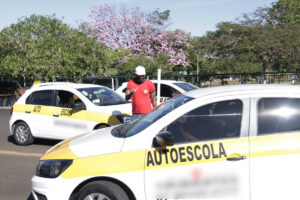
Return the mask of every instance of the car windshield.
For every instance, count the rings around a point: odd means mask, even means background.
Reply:
[[[108,88],[102,87],[92,87],[90,88],[84,88],[76,89],[80,92],[85,96],[94,104],[98,106],[103,106],[112,105],[130,103],[127,101],[121,96],[112,90]]]
[[[175,83],[173,84],[179,87],[185,91],[190,91],[191,90],[198,89],[198,87],[189,83]]]
[[[132,122],[128,124],[124,124],[116,127],[112,130],[112,134],[117,137],[129,137],[139,133],[140,132],[145,129],[156,121],[160,119],[162,117],[175,109],[195,98],[182,95],[173,98],[157,107],[156,109],[149,113]]]

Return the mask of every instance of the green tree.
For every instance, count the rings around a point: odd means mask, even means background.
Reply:
[[[283,26],[289,24],[299,24],[300,22],[300,1],[298,0],[279,0],[278,2],[274,3],[271,9],[270,8],[270,13],[273,13],[274,18],[277,22],[279,24]]]
[[[248,72],[259,69],[258,64],[254,58],[252,53],[249,52],[248,48],[251,43],[249,36],[250,32],[248,27],[236,23],[224,22],[220,22],[217,27],[217,31],[213,32],[208,32],[206,36],[194,38],[192,44],[193,48],[189,55],[196,55],[191,57],[193,66],[198,66],[200,73],[237,73]]]
[[[217,25],[217,30],[213,32],[208,32],[205,36],[193,39],[192,46],[189,50],[191,67],[195,70],[195,66],[200,66],[201,72],[210,73],[229,73],[258,72],[283,71],[300,70],[300,44],[299,1],[293,0],[281,0],[273,4],[271,8],[259,8],[250,14],[246,14],[239,20],[235,22],[222,22]]]
[[[258,55],[262,64],[262,71],[287,71],[299,69],[300,45],[300,38],[299,34],[300,26],[299,19],[297,13],[299,13],[299,1],[289,0],[285,0],[273,4],[272,8],[259,8],[251,15],[245,15],[242,24],[245,26],[250,27],[252,34],[252,43],[250,50]],[[297,12],[294,10],[298,7]],[[290,5],[296,5],[294,7]]]
[[[281,46],[281,53],[278,59],[274,59],[276,63],[275,68],[280,70],[284,69],[289,70],[293,69],[300,70],[300,33],[299,35],[300,29],[300,0],[279,0],[278,2],[273,4],[272,8],[270,9],[270,13],[274,13],[273,15],[277,25],[277,39],[281,41],[282,45]]]
[[[0,59],[1,72],[15,78],[25,77],[33,79],[46,80],[55,80],[60,77],[76,80],[85,75],[99,75],[105,73],[107,68],[118,59],[118,54],[113,51],[104,49],[103,44],[97,43],[94,38],[88,37],[84,34],[68,26],[54,16],[39,16],[34,15],[24,18],[17,23],[1,31],[0,36],[1,40],[0,47],[1,50]]]

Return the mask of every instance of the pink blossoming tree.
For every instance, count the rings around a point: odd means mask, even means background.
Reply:
[[[168,66],[169,70],[176,66],[181,66],[185,67],[188,65],[187,60],[187,55],[185,50],[188,46],[189,36],[182,31],[166,31],[168,25],[169,11],[159,12],[157,10],[151,13],[142,12],[139,8],[129,9],[123,8],[118,10],[110,5],[106,4],[91,10],[90,18],[93,19],[89,22],[86,22],[81,31],[86,32],[90,37],[95,37],[108,48],[110,48],[122,52],[126,51],[127,53],[123,61],[119,64],[123,64],[133,59],[139,57],[138,61],[142,57],[149,60],[139,64],[147,65],[157,65]]]

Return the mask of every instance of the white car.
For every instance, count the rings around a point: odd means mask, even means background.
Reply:
[[[58,82],[56,83],[48,83],[38,84],[26,91],[16,103],[12,106],[12,114],[9,123],[11,133],[14,137],[15,141],[18,145],[28,145],[33,143],[34,138],[65,139],[96,129],[118,124],[131,115],[131,103],[127,101],[122,97],[112,90],[104,86],[88,84],[80,84],[64,82]]]
[[[154,199],[199,199],[266,200],[300,199],[299,187],[300,173],[300,87],[293,85],[237,85],[213,87],[190,91],[169,100],[150,113],[130,123],[91,132],[65,141],[53,147],[40,159],[36,173],[32,179],[32,193],[35,199],[59,200],[66,199],[74,200],[99,199],[143,200]]]
[[[160,82],[161,88],[160,99],[160,103],[162,103],[171,98],[179,94],[181,94],[187,91],[198,89],[198,87],[192,84],[185,82],[181,81],[169,80],[161,80]],[[121,95],[125,98],[125,94],[127,85],[128,82],[124,82],[120,87],[115,90],[117,93]],[[154,84],[157,92],[157,80],[151,80]]]

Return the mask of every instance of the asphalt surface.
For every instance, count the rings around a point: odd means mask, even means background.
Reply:
[[[13,143],[13,138],[10,134],[9,127],[10,109],[6,108],[0,108],[0,200],[33,200],[33,197],[31,195],[31,177],[34,175],[39,158],[52,146],[60,141],[48,140],[36,140],[34,144],[29,146],[19,146]]]

